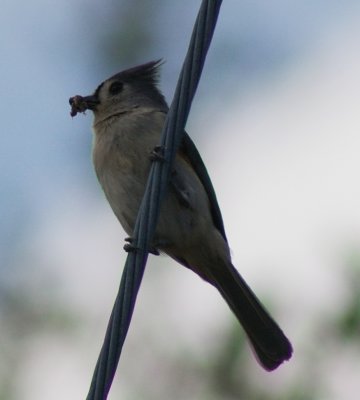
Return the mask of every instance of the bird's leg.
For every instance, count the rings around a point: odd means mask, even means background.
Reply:
[[[123,249],[127,252],[134,252],[138,250],[139,249],[135,246],[133,244],[134,239],[131,237],[126,237],[125,240],[127,243],[124,244]]]
[[[154,162],[155,161],[165,162],[164,151],[164,146],[158,145],[154,147],[154,148],[150,153],[150,160]]]
[[[134,238],[130,237],[126,237],[128,238],[125,238],[125,241],[129,243],[125,243],[123,247],[126,252],[136,252],[139,248],[133,245]],[[160,255],[159,251],[154,247],[150,247],[148,250],[148,252],[152,254],[157,256]]]
[[[187,208],[190,208],[189,196],[187,191],[185,190],[184,186],[180,180],[177,175],[178,175],[175,169],[171,173],[170,184],[174,191],[181,205]],[[156,145],[150,154],[150,160],[154,162],[165,162],[164,151],[164,147],[160,145]]]

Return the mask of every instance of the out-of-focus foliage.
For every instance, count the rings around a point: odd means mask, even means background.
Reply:
[[[97,48],[96,53],[103,62],[115,70],[119,68],[119,66],[130,65],[137,62],[143,58],[148,57],[152,53],[152,49],[156,48],[155,37],[157,31],[152,24],[157,20],[157,16],[161,11],[163,1],[147,2],[139,0],[134,1],[118,2],[114,3],[112,11],[109,15],[108,24],[113,28],[104,30],[96,44]]]
[[[359,251],[351,252],[348,262],[348,267],[346,271],[346,278],[348,282],[347,303],[345,308],[342,314],[338,316],[337,324],[339,328],[338,332],[340,340],[348,341],[360,345],[360,255]]]
[[[21,279],[5,286],[0,285],[0,352],[1,356],[0,369],[0,400],[18,400],[18,376],[27,360],[28,354],[35,341],[48,337],[58,338],[59,342],[68,336],[72,337],[79,327],[81,319],[78,315],[74,315],[73,311],[62,304],[58,296],[57,290],[53,286],[52,295],[42,293],[45,287],[50,291],[53,283],[47,279],[43,277],[37,282],[32,282],[28,284]]]

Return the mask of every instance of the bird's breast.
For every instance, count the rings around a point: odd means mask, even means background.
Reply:
[[[110,126],[100,131],[95,130],[95,134],[93,148],[93,160],[96,173],[105,195],[118,219],[128,234],[131,234],[144,191],[151,164],[150,158],[150,154],[154,147],[159,144],[159,140],[162,126],[154,123],[153,119],[139,118],[141,119],[130,119],[130,121],[118,121],[119,123],[114,126]]]

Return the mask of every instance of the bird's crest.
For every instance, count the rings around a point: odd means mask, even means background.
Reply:
[[[119,79],[123,81],[141,81],[150,84],[155,85],[158,83],[159,75],[159,68],[163,63],[163,59],[158,59],[160,60],[153,61],[133,67],[129,69],[120,72],[111,77],[110,79]]]

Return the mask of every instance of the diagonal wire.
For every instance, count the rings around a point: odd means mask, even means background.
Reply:
[[[161,203],[166,191],[172,164],[177,150],[181,142],[190,107],[198,85],[208,49],[213,35],[222,1],[218,0],[203,0],[194,27],[188,50],[177,85],[173,101],[169,110],[163,130],[161,145],[164,150],[165,162],[154,162],[149,175],[145,192],[136,221],[132,243],[135,247],[136,251],[129,253],[125,265],[118,294],[111,314],[101,351],[94,372],[87,400],[105,400],[110,390],[130,323],[134,308],[137,295],[143,275],[148,256],[148,248],[155,230]]]

